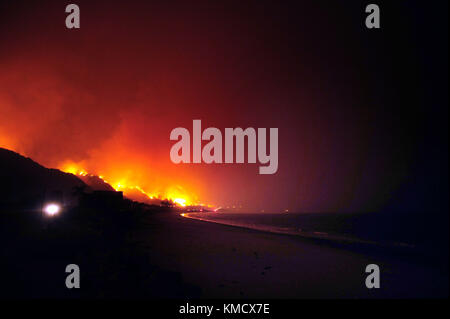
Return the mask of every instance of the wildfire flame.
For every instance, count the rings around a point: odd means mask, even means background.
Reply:
[[[96,176],[112,187],[117,191],[122,191],[126,196],[128,195],[131,199],[137,192],[151,199],[168,200],[179,206],[183,207],[193,205],[198,205],[198,203],[194,202],[189,195],[182,191],[182,187],[170,187],[164,192],[151,192],[144,190],[144,188],[131,182],[125,178],[114,180],[112,180],[104,175],[98,175],[89,173],[78,165],[74,163],[68,163],[61,165],[60,170],[69,173],[80,176]]]

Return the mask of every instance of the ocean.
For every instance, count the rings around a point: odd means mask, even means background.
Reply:
[[[189,213],[184,215],[191,218],[228,225],[282,234],[294,235],[311,238],[316,238],[352,242],[358,242],[376,245],[399,246],[414,248],[436,249],[448,242],[448,236],[445,230],[445,225],[448,225],[448,216],[436,215],[429,213],[420,214],[416,213],[310,213],[247,213],[225,212],[209,212],[205,213]],[[430,227],[435,230],[430,236]]]

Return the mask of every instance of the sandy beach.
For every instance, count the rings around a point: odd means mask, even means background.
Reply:
[[[413,262],[409,259],[380,254],[363,254],[350,250],[310,241],[297,237],[275,234],[223,225],[181,217],[178,213],[163,213],[148,216],[144,226],[135,234],[135,238],[151,257],[153,263],[157,266],[180,274],[183,281],[198,288],[198,297],[203,298],[389,298],[444,297],[448,296],[448,275],[438,266]],[[365,285],[365,267],[373,262],[381,268],[381,288],[369,290]]]

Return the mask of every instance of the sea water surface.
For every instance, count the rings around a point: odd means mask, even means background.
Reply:
[[[185,217],[216,223],[274,233],[299,236],[327,240],[385,246],[393,246],[409,248],[424,247],[436,247],[436,243],[444,241],[445,231],[439,229],[439,224],[435,224],[430,214],[384,213],[278,213],[246,213],[224,212],[183,213]],[[435,230],[430,237],[430,226]]]

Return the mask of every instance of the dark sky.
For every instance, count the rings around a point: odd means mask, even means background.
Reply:
[[[382,30],[369,30],[364,27],[366,3],[357,1],[235,1],[218,2],[214,1],[74,1],[81,8],[81,30],[69,30],[64,27],[66,1],[2,1],[0,7],[0,145],[20,152],[49,167],[62,167],[70,161],[93,173],[102,175],[111,181],[137,185],[152,193],[179,193],[217,206],[242,205],[244,210],[349,211],[444,211],[448,206],[448,22],[446,1],[431,5],[424,1],[380,2]],[[279,169],[275,175],[259,175],[257,164],[210,165],[200,164],[175,165],[170,160],[170,131],[177,126],[192,129],[192,119],[201,119],[204,127],[279,127]]]

